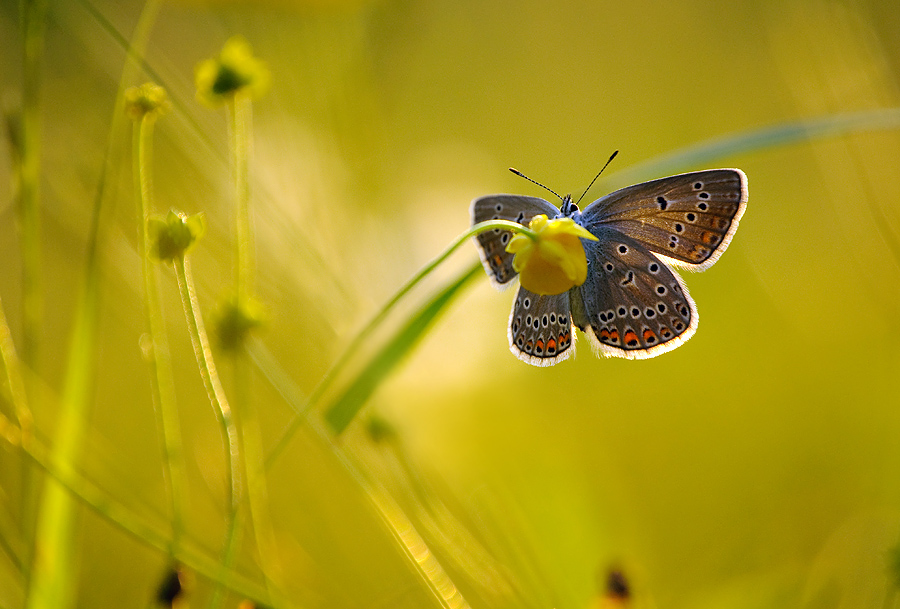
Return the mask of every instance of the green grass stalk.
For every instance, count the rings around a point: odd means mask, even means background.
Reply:
[[[276,538],[270,517],[268,490],[264,461],[264,453],[259,422],[255,406],[251,398],[250,383],[250,365],[246,352],[242,348],[232,353],[235,389],[235,409],[238,417],[242,443],[250,517],[255,536],[260,565],[271,598],[281,598],[284,582]]]
[[[244,306],[250,297],[253,283],[254,268],[252,230],[249,203],[250,196],[249,187],[249,149],[252,114],[252,107],[249,95],[246,91],[237,90],[228,105],[231,141],[233,156],[233,171],[236,197],[235,268],[235,295],[239,306]]]
[[[21,0],[24,49],[23,58],[23,95],[22,104],[19,220],[21,238],[23,293],[23,329],[22,352],[23,361],[27,367],[37,370],[39,333],[43,311],[40,229],[41,126],[41,89],[44,48],[44,40],[47,0]]]
[[[46,9],[46,0],[24,0],[22,4],[25,46],[21,188],[22,192],[21,211],[23,262],[23,306],[25,314],[23,334],[23,355],[25,365],[35,371],[37,362],[37,337],[43,306],[41,291],[39,209],[40,152],[40,107],[39,98]],[[76,506],[64,488],[54,478],[45,478],[40,503],[34,510],[29,509],[25,530],[31,530],[30,513],[34,511],[34,542],[29,560],[32,566],[26,575],[27,587],[25,606],[29,609],[65,609],[72,606],[74,598],[76,560]],[[95,250],[89,250],[87,273],[78,305],[68,356],[55,444],[49,461],[59,470],[71,469],[81,453],[95,363],[98,297]],[[31,495],[30,489],[25,489],[26,502]]]
[[[163,457],[167,473],[167,491],[172,520],[173,554],[181,538],[183,529],[183,517],[187,494],[187,478],[183,455],[183,449],[171,357],[159,294],[158,267],[152,255],[152,245],[149,233],[149,220],[153,209],[152,158],[153,128],[155,121],[155,113],[148,113],[134,123],[133,154],[135,193],[138,205],[139,238],[142,266],[144,309],[151,345],[147,355],[151,369],[151,392],[159,419],[161,433]]]
[[[41,146],[42,121],[41,116],[41,86],[43,74],[47,0],[20,0],[19,5],[22,25],[23,55],[21,129],[19,143],[18,175],[19,196],[17,212],[22,260],[22,360],[26,368],[37,372],[39,358],[38,349],[43,307],[40,214]],[[40,481],[35,471],[23,461],[23,499],[21,521],[22,530],[31,535],[35,530]],[[25,569],[26,587],[30,587],[31,569]],[[32,564],[31,547],[25,557],[27,563]]]
[[[33,431],[33,417],[28,403],[27,394],[18,357],[5,313],[5,309],[0,299],[0,352],[7,378],[7,384],[17,425],[22,436],[29,437]]]
[[[325,413],[325,418],[336,435],[341,434],[359,412],[372,394],[389,374],[419,341],[440,313],[444,310],[463,287],[483,271],[480,263],[471,267],[439,293],[408,320],[407,324],[376,354]]]
[[[432,260],[401,287],[398,291],[354,338],[312,392],[307,400],[299,406],[295,415],[267,457],[266,462],[267,467],[271,465],[286,445],[304,419],[310,408],[317,404],[359,349],[383,322],[398,303],[417,285],[430,274],[455,251],[470,238],[488,230],[498,228],[520,232],[535,239],[535,233],[526,227],[514,222],[502,220],[492,220],[477,224],[461,234],[440,254]]]
[[[78,516],[77,507],[69,493],[55,478],[47,477],[44,482],[43,494],[38,509],[32,560],[31,579],[25,606],[29,609],[67,609],[74,604],[75,575],[79,562],[76,555],[76,523]],[[96,265],[90,264],[83,294],[78,300],[75,323],[65,369],[66,373],[62,394],[55,443],[48,462],[53,469],[66,475],[74,471],[74,466],[79,460],[84,437],[95,368],[99,289]]]
[[[712,163],[718,164],[726,157],[810,141],[872,131],[893,130],[900,128],[900,108],[895,107],[831,115],[772,125],[710,139],[684,147],[610,174],[607,183],[611,190],[657,177],[706,166]]]
[[[227,450],[226,468],[229,490],[229,503],[226,512],[226,535],[221,568],[223,572],[231,568],[236,558],[241,529],[240,506],[242,494],[241,471],[241,454],[237,427],[232,409],[228,402],[217,371],[197,299],[193,280],[188,260],[182,256],[174,259],[175,271],[185,315],[201,378],[209,400],[215,411],[223,432]],[[221,586],[217,586],[211,606],[216,608],[222,601]]]
[[[257,413],[250,389],[251,377],[244,340],[231,352],[234,376],[234,410],[241,423],[238,427],[241,434],[250,517],[255,536],[260,565],[271,595],[277,598],[282,572],[270,516],[267,483],[265,475],[263,446]],[[254,245],[250,209],[249,162],[252,127],[252,102],[247,90],[240,89],[235,92],[228,105],[236,203],[235,216],[234,293],[237,306],[242,310],[246,310],[252,298],[254,278]]]
[[[31,437],[22,442],[22,449],[29,459],[56,481],[67,492],[99,516],[138,542],[167,554],[174,546],[172,537],[116,500],[70,467],[58,468],[48,450],[37,438]],[[231,570],[223,570],[221,562],[207,556],[204,551],[193,546],[185,539],[176,549],[174,558],[183,565],[216,583],[260,604],[275,608],[264,589],[248,578]]]
[[[21,374],[20,364],[12,338],[2,301],[0,299],[0,354],[6,375],[6,381],[15,419],[15,425],[0,413],[0,438],[15,448],[31,437],[33,430],[33,418],[28,404],[24,381]],[[25,576],[28,571],[30,556],[28,547],[22,536],[21,521],[18,526],[3,517],[0,526],[0,542],[20,573]],[[23,460],[23,508],[26,507],[24,495],[32,478],[30,462]]]

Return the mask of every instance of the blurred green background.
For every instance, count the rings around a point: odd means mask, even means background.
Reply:
[[[770,146],[717,159],[712,165],[742,168],[750,179],[748,209],[728,253],[707,273],[685,277],[702,319],[694,339],[672,353],[647,361],[598,360],[580,337],[577,358],[547,370],[526,366],[508,352],[506,328],[512,292],[496,293],[482,276],[442,317],[341,438],[332,439],[304,424],[268,472],[268,493],[286,595],[295,607],[441,607],[394,537],[408,517],[442,568],[422,562],[437,581],[451,581],[471,607],[583,608],[605,606],[883,608],[897,604],[892,552],[900,537],[900,130],[881,130]],[[543,196],[539,189],[505,171],[511,165],[560,192],[580,193],[613,150],[622,151],[587,200],[624,185],[615,173],[703,141],[782,123],[900,105],[900,8],[895,0],[524,2],[373,0],[163,3],[153,23],[145,56],[175,104],[156,126],[154,181],[158,208],[206,213],[210,230],[192,257],[202,307],[208,314],[229,285],[232,193],[225,114],[194,101],[193,68],[235,34],[244,35],[273,72],[270,93],[254,103],[251,171],[259,298],[268,312],[258,336],[303,394],[308,394],[353,337],[405,281],[468,227],[470,200],[497,191]],[[108,201],[103,210],[101,331],[98,371],[82,460],[73,466],[123,504],[166,530],[167,508],[160,441],[139,341],[144,330],[128,128],[115,97],[127,54],[114,32],[129,39],[144,6],[140,1],[49,1],[42,83],[41,225],[44,307],[37,361],[28,377],[49,397],[34,407],[37,429],[52,443],[77,294],[81,288],[93,206],[109,146]],[[221,435],[200,383],[171,271],[163,287],[190,480],[187,537],[217,561],[223,537],[224,460]],[[92,510],[79,510],[76,607],[148,607],[168,559]],[[0,155],[0,291],[15,341],[22,339],[22,265],[15,209],[14,146],[4,137]],[[0,4],[0,101],[8,117],[21,105],[21,38],[17,4]],[[292,418],[292,410],[258,372],[251,381],[268,450]],[[22,456],[6,444],[0,454],[0,510],[13,522],[22,508]],[[7,552],[0,552],[0,609],[23,607],[25,577]],[[467,245],[429,281],[432,290],[478,259]],[[603,596],[609,569],[625,572],[634,596],[627,602]],[[248,578],[261,581],[252,532],[247,530],[238,566]],[[206,607],[211,584],[197,576],[188,602]],[[396,327],[429,292],[426,286],[391,320]],[[388,526],[371,503],[405,513]],[[28,547],[28,531],[9,546]]]

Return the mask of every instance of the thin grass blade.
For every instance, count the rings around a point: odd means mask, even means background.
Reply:
[[[372,359],[338,399],[331,406],[324,417],[336,435],[342,433],[377,388],[402,360],[416,345],[438,316],[452,301],[465,285],[483,271],[480,263],[471,267],[424,306],[410,320]]]

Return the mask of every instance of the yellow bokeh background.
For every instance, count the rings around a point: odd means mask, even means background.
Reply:
[[[646,361],[598,360],[580,336],[576,358],[549,369],[532,368],[509,354],[505,330],[513,293],[494,291],[484,276],[449,308],[341,438],[326,441],[303,426],[268,473],[271,514],[286,591],[296,607],[439,607],[372,508],[366,488],[382,489],[415,525],[448,577],[472,607],[586,608],[602,606],[608,569],[628,573],[635,607],[729,607],[880,608],[896,603],[891,551],[900,540],[900,130],[889,128],[774,145],[717,159],[715,166],[742,168],[749,180],[748,208],[729,250],[710,271],[684,277],[702,318],[696,336],[672,353]],[[408,279],[469,226],[469,201],[489,193],[547,194],[506,171],[510,164],[557,191],[580,193],[614,149],[621,152],[586,200],[622,186],[615,173],[701,142],[794,121],[900,106],[900,11],[895,0],[553,2],[416,1],[284,2],[165,2],[151,27],[145,57],[174,103],[156,127],[153,171],[158,208],[206,213],[209,231],[192,256],[201,304],[208,313],[229,287],[233,196],[225,114],[195,101],[192,70],[234,34],[243,35],[272,71],[271,89],[253,105],[251,176],[258,298],[266,308],[266,326],[257,334],[303,394],[309,394],[354,335]],[[167,510],[160,441],[139,340],[144,329],[128,126],[115,97],[127,54],[113,32],[130,39],[144,4],[106,0],[92,3],[49,1],[42,89],[42,239],[44,307],[35,384],[50,397],[59,393],[98,184],[105,162],[108,195],[103,212],[101,335],[97,378],[80,472],[134,511],[164,526]],[[187,534],[215,560],[220,551],[224,464],[221,438],[197,372],[173,277],[168,272],[163,287],[191,485]],[[77,606],[147,607],[167,559],[88,509],[80,513]],[[15,340],[21,338],[22,266],[15,211],[14,146],[4,137],[0,152],[0,290]],[[0,10],[0,102],[11,117],[21,100],[21,39],[15,2]],[[252,383],[267,449],[272,447],[293,414],[259,373]],[[394,326],[435,288],[478,259],[474,245],[463,248],[395,315]],[[15,451],[0,452],[0,509],[16,514],[21,478]],[[0,551],[0,607],[20,607],[25,593],[13,562]],[[250,531],[237,562],[242,573],[262,581]],[[51,397],[35,414],[39,431],[52,442],[57,413]],[[210,584],[199,577],[191,604],[205,606]],[[365,483],[347,474],[336,454],[351,461]]]

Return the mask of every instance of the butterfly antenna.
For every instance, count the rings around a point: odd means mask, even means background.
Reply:
[[[511,167],[508,169],[513,173],[541,187],[548,191],[554,195],[562,201],[564,199],[560,195],[548,187],[538,182],[527,176],[521,172]]]
[[[579,204],[589,190],[607,167],[617,155],[619,151],[617,149],[610,157],[586,189],[576,203],[576,205]]]

